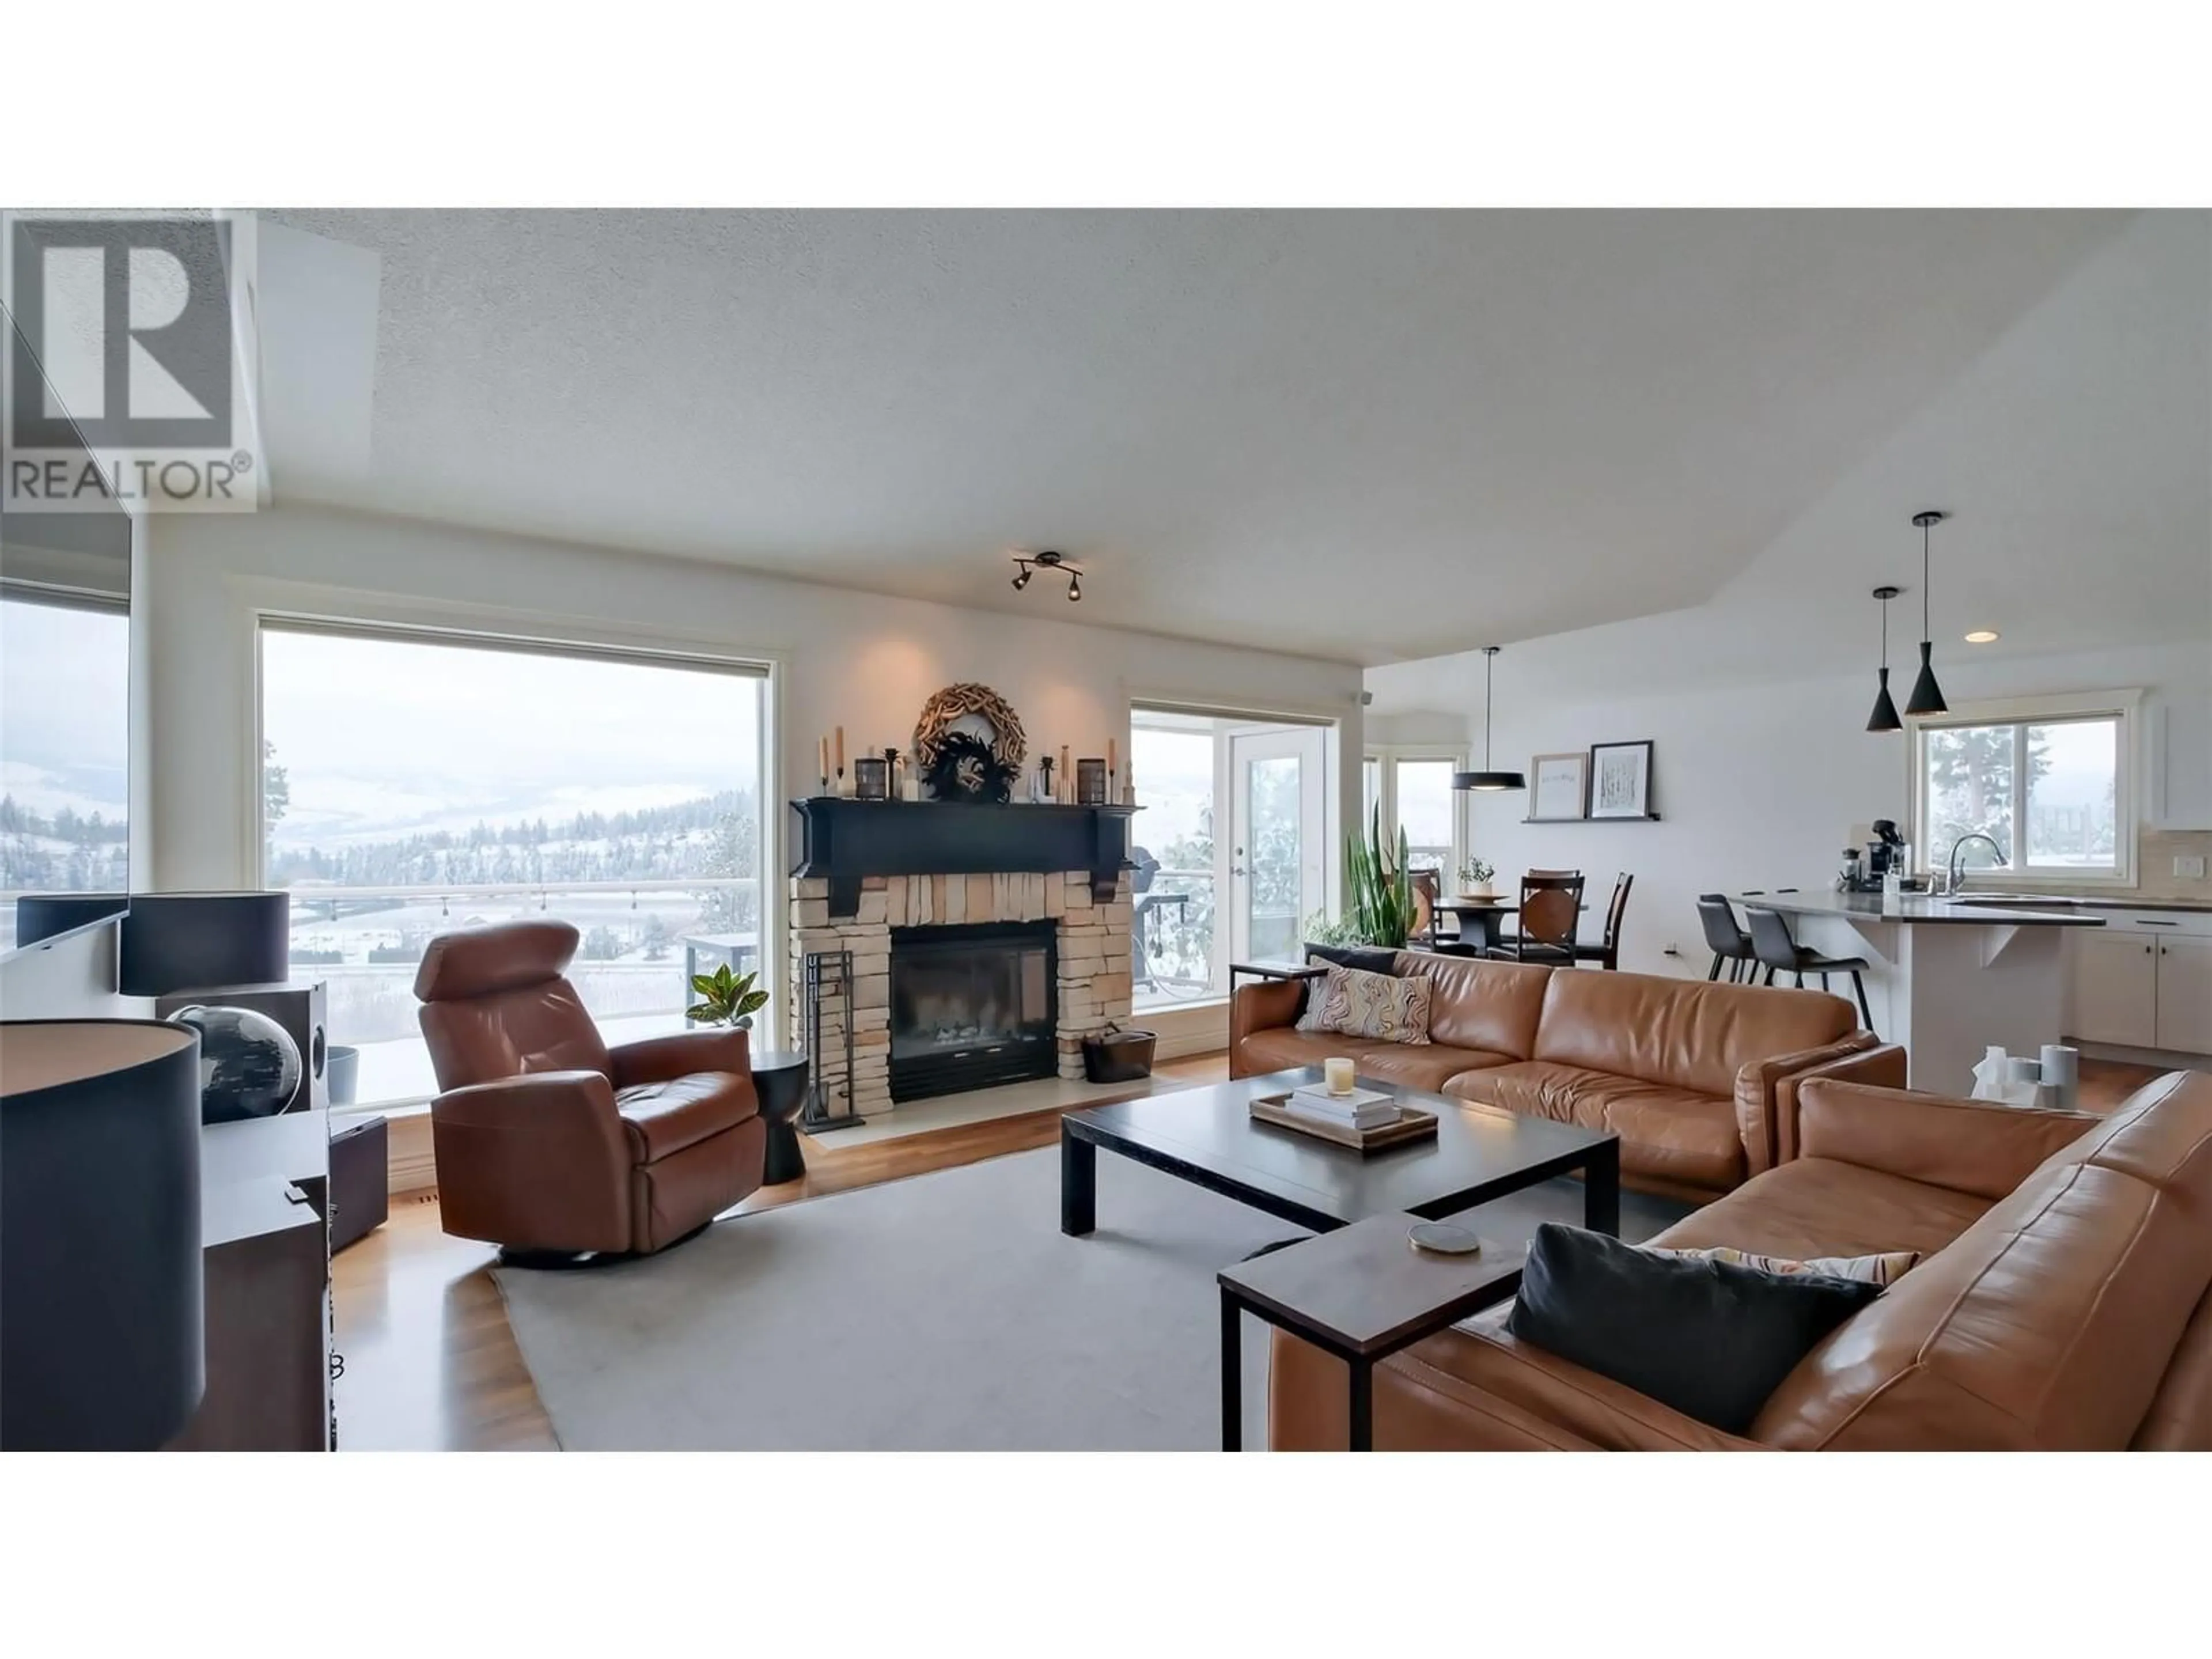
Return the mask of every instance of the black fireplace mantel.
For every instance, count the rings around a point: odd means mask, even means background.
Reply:
[[[1094,898],[1102,903],[1113,899],[1121,872],[1128,866],[1129,819],[1139,807],[860,800],[826,796],[793,800],[794,877],[828,878],[830,916],[841,918],[855,915],[863,878],[894,875],[1090,872]]]

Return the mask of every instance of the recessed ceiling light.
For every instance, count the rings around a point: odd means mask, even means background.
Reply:
[[[1966,643],[1984,644],[1996,641],[2001,636],[1998,630],[1989,629],[1981,629],[1966,633],[1964,637]]]

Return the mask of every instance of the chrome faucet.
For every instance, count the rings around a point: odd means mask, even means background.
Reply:
[[[1954,843],[1948,864],[1947,884],[1943,890],[1946,896],[1955,895],[1960,889],[1961,875],[1960,866],[1960,855],[1965,846],[1972,842],[1978,841],[1987,843],[1998,858],[1998,867],[2007,867],[2008,864],[2004,849],[1988,835],[1981,832],[1972,832],[1958,839]]]

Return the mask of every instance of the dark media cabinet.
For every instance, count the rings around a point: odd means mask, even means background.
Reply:
[[[195,1416],[167,1450],[327,1450],[333,1446],[330,1280],[331,1142],[329,1115],[320,1108],[204,1127],[202,1131],[202,1209],[205,1296],[205,1393]]]

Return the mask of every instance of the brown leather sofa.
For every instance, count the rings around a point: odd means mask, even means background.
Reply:
[[[690,1235],[761,1186],[767,1134],[750,1072],[749,1035],[744,1030],[704,1030],[608,1048],[564,974],[580,942],[577,929],[563,922],[527,921],[459,931],[432,940],[415,979],[420,1023],[441,1088],[431,1112],[442,1226],[449,1235],[496,1243],[514,1252],[615,1255],[653,1252]]]
[[[1624,1182],[1648,1191],[1702,1201],[1792,1155],[1783,1124],[1805,1079],[1825,1075],[1891,1086],[1905,1082],[1905,1051],[1860,1029],[1851,1004],[1827,994],[1401,951],[1395,970],[1431,982],[1431,1044],[1406,1044],[1293,1030],[1307,992],[1304,983],[1279,980],[1241,987],[1231,1005],[1231,1075],[1255,1075],[1349,1055],[1361,1074],[1620,1135]]]
[[[1512,1338],[1500,1308],[1414,1346],[1377,1368],[1373,1392],[1377,1449],[2212,1449],[2212,1076],[2176,1072],[2148,1085],[2108,1117],[2043,1112],[1819,1079],[1806,1083],[1795,1106],[1797,1156],[1684,1220],[1653,1242],[1683,1247],[1724,1245],[1792,1258],[1913,1249],[1925,1258],[1802,1360],[1741,1437],[1701,1425],[1624,1386]],[[1278,1449],[1333,1449],[1343,1445],[1346,1384],[1340,1361],[1279,1334],[1271,1381],[1271,1441]]]

